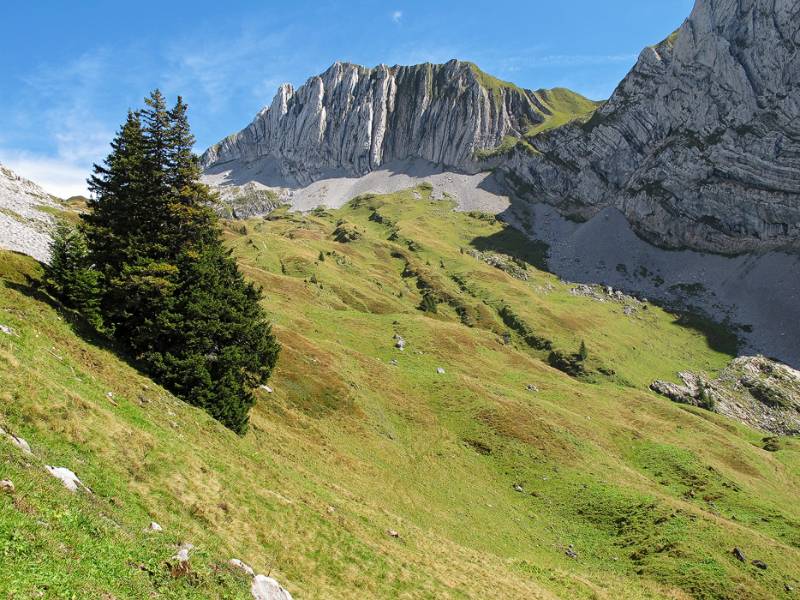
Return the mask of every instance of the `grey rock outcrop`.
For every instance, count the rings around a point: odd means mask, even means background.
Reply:
[[[251,587],[251,594],[255,600],[292,600],[291,594],[286,590],[274,579],[265,575],[259,574],[254,577]]]
[[[543,121],[546,110],[535,93],[497,80],[483,73],[470,63],[453,60],[443,65],[379,66],[372,69],[338,62],[296,90],[289,84],[282,85],[271,104],[260,112],[249,126],[208,149],[201,159],[205,168],[235,160],[247,164],[270,159],[281,178],[306,185],[334,172],[346,176],[362,176],[388,162],[422,158],[433,163],[470,171],[478,170],[477,151],[495,148],[508,136],[521,137],[527,128]]]
[[[60,480],[67,489],[72,492],[77,492],[80,488],[90,493],[91,493],[91,489],[84,484],[73,471],[65,467],[56,467],[48,465],[45,465],[45,469],[54,477]]]
[[[620,209],[640,236],[663,247],[682,247],[726,253],[800,246],[800,8],[796,0],[698,0],[688,20],[667,40],[642,52],[634,68],[619,85],[609,101],[584,124],[573,124],[533,138],[534,152],[518,150],[502,167],[506,182],[522,196],[552,204],[565,215],[586,220],[607,206]]]
[[[654,391],[676,402],[698,406],[724,415],[761,430],[780,435],[800,435],[800,371],[761,356],[735,358],[715,379],[698,373],[684,372],[678,374],[682,384],[660,381],[653,382],[650,387]]]
[[[55,226],[55,220],[46,210],[60,208],[53,198],[35,183],[21,177],[0,163],[0,247],[28,254],[45,263],[49,258],[50,237]]]

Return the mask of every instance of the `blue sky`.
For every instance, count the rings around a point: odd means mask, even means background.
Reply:
[[[173,99],[179,93],[188,101],[199,152],[213,142],[245,126],[262,106],[270,102],[277,86],[284,81],[299,85],[338,59],[368,65],[443,62],[452,58],[472,60],[494,75],[529,88],[566,86],[595,99],[608,97],[644,46],[658,42],[679,26],[691,11],[693,0],[564,0],[555,3],[524,0],[352,2],[310,1],[139,0],[135,3],[83,0],[6,2],[0,27],[0,161],[61,197],[82,192],[92,164],[106,156],[109,141],[130,107],[138,107],[151,88],[159,87]]]

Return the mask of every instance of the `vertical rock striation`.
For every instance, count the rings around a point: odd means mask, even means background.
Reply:
[[[204,168],[231,161],[246,163],[273,158],[281,175],[303,186],[332,173],[359,177],[391,161],[422,159],[441,165],[471,171],[477,170],[476,151],[498,147],[508,135],[519,139],[527,128],[543,121],[546,114],[534,93],[495,79],[481,72],[472,64],[454,60],[445,64],[389,67],[381,65],[373,69],[337,62],[321,75],[310,79],[296,91],[288,84],[281,85],[271,105],[260,112],[249,126],[208,149],[202,158]]]

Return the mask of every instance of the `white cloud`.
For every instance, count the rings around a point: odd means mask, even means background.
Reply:
[[[634,62],[637,58],[637,54],[590,55],[549,55],[537,57],[536,56],[529,58],[530,66],[565,66],[569,67],[576,66],[584,66]]]
[[[185,39],[168,47],[165,55],[166,69],[162,78],[163,90],[168,94],[191,90],[202,97],[201,102],[207,111],[218,113],[228,108],[231,98],[244,90],[261,94],[266,81],[275,78],[262,76],[260,65],[267,65],[284,51],[290,37],[290,29],[268,33],[244,30],[234,37],[213,41],[204,38],[200,41]],[[272,89],[269,95],[270,100],[276,89]]]
[[[76,195],[88,195],[86,181],[90,172],[87,168],[60,157],[53,157],[37,154],[0,150],[0,162],[8,167],[21,176],[30,180],[39,185],[47,192],[61,198],[66,198]]]
[[[19,111],[20,121],[36,123],[37,146],[45,146],[49,150],[9,150],[10,140],[6,140],[0,150],[0,160],[20,175],[38,184],[50,193],[60,197],[87,194],[86,180],[94,162],[100,162],[106,155],[114,132],[98,118],[93,102],[103,95],[107,73],[111,68],[112,55],[100,49],[62,65],[41,67],[24,79],[31,102]]]
[[[390,15],[392,21],[397,24],[401,23],[401,22],[403,18],[403,12],[399,10],[394,10]]]

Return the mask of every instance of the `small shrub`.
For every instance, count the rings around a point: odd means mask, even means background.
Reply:
[[[434,313],[438,313],[437,302],[433,294],[429,292],[427,292],[423,295],[421,303],[419,307],[423,312]]]
[[[577,354],[568,354],[562,351],[552,351],[548,357],[548,363],[553,367],[573,377],[584,375],[586,371],[583,362]]]

